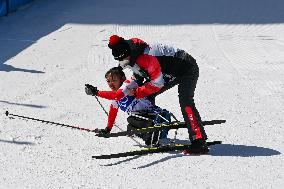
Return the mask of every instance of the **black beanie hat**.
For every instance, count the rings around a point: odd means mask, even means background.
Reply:
[[[112,35],[109,40],[108,48],[112,49],[112,55],[113,55],[115,60],[122,60],[130,55],[130,48],[129,44],[125,41],[125,39],[116,35]]]

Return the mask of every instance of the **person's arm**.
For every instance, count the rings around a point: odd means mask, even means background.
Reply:
[[[150,81],[139,87],[135,90],[135,94],[136,98],[143,98],[159,91],[164,85],[164,81],[160,65],[156,57],[150,55],[144,54],[137,58],[136,62],[140,67],[140,68],[144,70],[149,74],[150,80]]]
[[[109,131],[111,131],[113,126],[115,122],[115,120],[117,116],[118,111],[118,107],[117,107],[112,104],[111,103],[108,116],[108,120],[107,127]]]
[[[109,131],[111,131],[115,121],[117,114],[118,110],[118,106],[116,102],[114,100],[113,102],[110,106],[109,112],[108,115],[108,121],[107,126],[103,129],[95,129],[95,132],[101,134],[107,134],[111,132]]]
[[[131,89],[136,88],[138,87],[136,82],[133,80],[125,80],[122,86],[116,91],[98,91],[97,96],[99,96],[99,97],[111,100],[119,100],[128,95],[129,95]]]
[[[89,84],[85,84],[85,91],[87,95],[98,96],[102,98],[104,98],[110,100],[119,100],[125,96],[122,90],[123,89],[120,89],[116,91],[100,91],[95,87]]]
[[[86,94],[96,96],[110,100],[119,100],[126,96],[130,94],[130,90],[138,87],[137,82],[136,84],[135,80],[131,79],[132,80],[125,80],[122,86],[116,91],[103,91],[96,89],[98,88],[88,84],[87,83],[85,89],[86,93]]]
[[[119,89],[116,91],[98,91],[97,96],[110,100],[119,100],[125,96],[122,90],[123,89]]]

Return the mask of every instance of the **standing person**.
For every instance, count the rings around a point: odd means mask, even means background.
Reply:
[[[119,66],[123,68],[129,68],[133,71],[135,78],[139,80],[139,87],[131,91],[131,95],[138,99],[146,97],[146,96],[153,97],[160,94],[178,84],[178,94],[180,107],[185,121],[188,125],[189,138],[193,148],[190,150],[185,150],[184,153],[203,154],[210,152],[206,144],[207,136],[203,127],[201,118],[194,101],[194,93],[199,75],[199,68],[194,58],[183,50],[173,47],[157,43],[153,44],[148,44],[137,38],[126,40],[122,37],[115,35],[111,35],[108,46],[111,50],[115,60],[119,60]]]
[[[130,90],[137,88],[138,84],[133,80],[130,81],[126,79],[125,75],[121,67],[114,67],[105,73],[105,77],[111,91],[106,91],[98,90],[97,87],[87,84],[85,86],[85,91],[87,95],[93,95],[103,98],[107,99],[112,100],[108,116],[108,123],[106,129],[98,129],[99,133],[104,134],[110,133],[114,124],[119,108],[130,115],[127,119],[128,123],[127,130],[139,129],[152,126],[156,123],[160,123],[164,121],[159,119],[158,114],[164,117],[170,121],[169,113],[159,107],[152,104],[146,97],[137,99],[133,96],[129,96]],[[144,140],[147,146],[152,145],[166,145],[167,141],[167,131],[162,131],[160,135],[159,132],[141,134],[137,135]]]

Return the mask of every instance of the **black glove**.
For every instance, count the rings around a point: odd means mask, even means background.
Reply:
[[[111,129],[107,127],[104,129],[97,129],[99,128],[95,129],[95,132],[101,135],[108,134],[110,133]]]
[[[87,95],[88,95],[96,96],[98,94],[99,90],[98,91],[97,87],[91,86],[93,85],[85,84],[85,91]]]

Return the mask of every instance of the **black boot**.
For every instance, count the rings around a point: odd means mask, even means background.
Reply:
[[[191,145],[190,145],[189,149],[184,150],[183,153],[184,154],[206,154],[210,151],[209,150],[208,148],[205,140],[201,138],[202,139],[197,139],[193,140]]]

